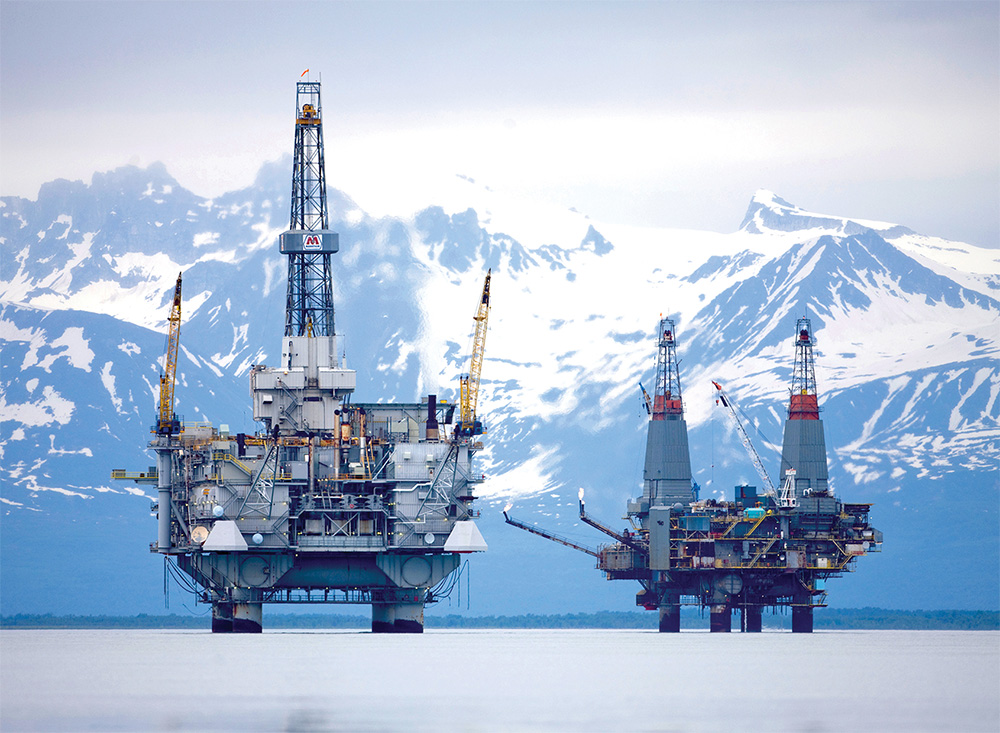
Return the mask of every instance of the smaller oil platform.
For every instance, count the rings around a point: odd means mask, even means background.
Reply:
[[[699,500],[692,476],[676,349],[676,328],[670,318],[658,322],[656,380],[653,398],[641,388],[649,416],[642,496],[628,504],[626,517],[632,528],[618,532],[587,514],[580,490],[580,519],[616,540],[594,550],[514,519],[504,512],[507,523],[592,555],[608,579],[637,580],[642,587],[636,598],[637,605],[659,612],[659,631],[679,632],[681,605],[691,605],[710,610],[711,632],[731,632],[734,612],[739,611],[741,631],[761,632],[763,611],[791,608],[793,632],[806,633],[813,631],[813,609],[826,605],[825,581],[853,570],[856,558],[881,549],[882,533],[869,524],[870,504],[840,502],[828,487],[827,456],[816,386],[811,322],[805,318],[797,320],[794,342],[795,357],[779,475],[784,478],[779,490],[772,484],[732,402],[717,382],[717,404],[729,412],[764,486],[737,485],[733,501]]]

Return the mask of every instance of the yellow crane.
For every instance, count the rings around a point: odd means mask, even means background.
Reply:
[[[176,284],[170,314],[168,320],[168,339],[164,371],[161,375],[160,384],[158,419],[155,433],[162,435],[168,435],[180,433],[179,421],[173,411],[176,368],[179,345],[179,338],[181,315],[181,296],[182,278],[179,272]]]
[[[646,410],[648,415],[652,415],[652,401],[648,393],[639,381],[639,386],[643,396],[644,404]]]
[[[484,430],[481,421],[476,418],[477,401],[490,305],[490,291],[491,269],[486,274],[481,299],[474,319],[476,323],[469,374],[460,376],[460,420],[455,430],[455,437],[466,437],[482,434]]]

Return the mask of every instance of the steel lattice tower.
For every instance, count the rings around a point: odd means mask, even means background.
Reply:
[[[297,98],[290,226],[282,239],[282,250],[288,257],[288,283],[287,290],[285,336],[335,336],[330,254],[338,250],[337,235],[328,231],[323,138],[319,82],[301,81],[297,83]]]
[[[815,340],[812,334],[811,321],[807,318],[798,318],[796,325],[795,354],[791,387],[788,418],[792,420],[819,420],[818,400],[813,351]]]
[[[828,488],[828,470],[823,423],[820,419],[813,349],[815,344],[810,319],[803,317],[796,321],[795,353],[787,420],[784,427],[782,458],[778,474],[780,482],[784,480],[789,469],[795,469],[795,498],[800,501],[808,492],[826,492]]]
[[[676,356],[675,325],[671,318],[661,318],[659,322],[658,335],[658,349],[652,420],[664,420],[666,415],[680,416],[683,412],[680,380]]]
[[[687,430],[683,415],[680,380],[676,354],[675,321],[661,316],[656,333],[657,351],[656,377],[651,418],[648,424],[643,478],[644,488],[643,498],[651,504],[672,506],[676,503],[687,504],[694,500]]]

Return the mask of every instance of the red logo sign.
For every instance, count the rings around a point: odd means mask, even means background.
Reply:
[[[310,250],[318,250],[322,248],[322,243],[320,237],[316,234],[305,236],[303,242],[303,248]]]

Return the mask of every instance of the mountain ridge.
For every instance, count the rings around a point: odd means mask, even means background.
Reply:
[[[931,530],[930,512],[969,529],[958,546],[980,564],[956,572],[932,567],[948,596],[973,605],[997,589],[997,461],[1000,456],[1000,376],[997,369],[1000,268],[993,252],[920,235],[895,224],[876,229],[847,218],[813,214],[769,193],[754,193],[740,229],[727,233],[643,229],[592,220],[580,212],[548,210],[537,201],[521,208],[479,186],[463,204],[434,206],[398,217],[369,217],[347,194],[330,188],[331,227],[342,235],[333,268],[339,349],[358,372],[357,400],[414,400],[429,392],[455,400],[457,375],[465,369],[473,306],[485,269],[492,266],[494,299],[479,405],[488,425],[480,505],[491,552],[472,560],[498,589],[484,593],[493,612],[505,611],[500,586],[525,582],[504,565],[528,557],[538,571],[517,601],[556,611],[568,599],[607,607],[630,602],[627,588],[609,589],[568,551],[512,536],[497,515],[507,501],[585,543],[598,541],[576,520],[576,489],[582,485],[596,514],[616,517],[639,491],[645,420],[637,383],[650,380],[655,354],[651,330],[658,312],[675,316],[695,477],[706,496],[727,496],[735,482],[757,480],[728,424],[715,409],[710,379],[721,380],[763,435],[780,436],[790,371],[793,318],[808,313],[817,336],[817,373],[834,485],[845,500],[875,502],[875,524],[886,533],[886,555],[869,559],[846,586],[844,603],[862,603],[895,576],[911,579],[895,585],[913,603],[934,603],[905,559]],[[264,164],[252,186],[208,200],[183,191],[162,166],[97,173],[91,184],[57,181],[42,187],[37,200],[0,199],[2,390],[0,398],[4,576],[4,613],[43,568],[48,573],[80,541],[93,559],[98,546],[74,517],[83,495],[93,526],[114,526],[127,542],[128,572],[142,587],[146,608],[158,592],[143,551],[153,535],[141,488],[108,481],[111,468],[143,469],[151,460],[143,449],[153,417],[169,296],[179,269],[185,275],[177,410],[188,419],[254,432],[245,377],[251,365],[275,359],[283,326],[284,264],[274,241],[286,222],[288,173],[280,161]],[[92,604],[108,603],[60,570],[54,574]],[[758,439],[771,471],[774,440]]]

